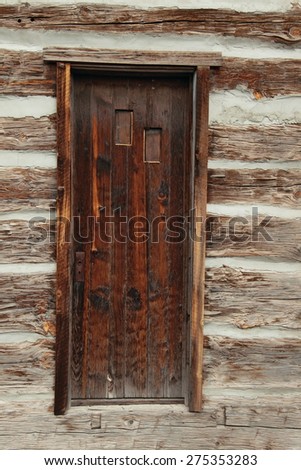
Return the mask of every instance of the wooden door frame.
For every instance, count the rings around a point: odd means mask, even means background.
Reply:
[[[192,224],[194,237],[191,243],[191,279],[188,288],[189,295],[190,323],[189,335],[190,351],[187,403],[189,411],[200,412],[202,408],[202,379],[205,265],[205,227],[207,196],[208,125],[209,91],[209,80],[210,66],[221,66],[221,54],[209,54],[174,52],[104,51],[53,49],[44,49],[44,60],[57,63],[57,140],[58,162],[57,183],[58,187],[57,206],[57,279],[56,302],[56,360],[55,383],[55,400],[54,411],[56,415],[64,414],[70,405],[71,334],[72,274],[73,267],[71,234],[72,206],[71,202],[72,190],[71,104],[71,81],[72,69],[81,67],[90,70],[104,70],[112,72],[123,64],[123,71],[143,70],[153,74],[165,72],[178,74],[182,72],[189,73],[193,76],[193,114],[191,152],[192,166],[193,218]]]

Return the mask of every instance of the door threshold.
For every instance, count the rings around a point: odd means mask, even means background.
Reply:
[[[171,404],[184,404],[184,400],[183,396],[178,398],[128,398],[96,399],[71,399],[71,406],[85,406],[108,405],[138,405],[153,404],[157,405],[160,404],[164,405]]]

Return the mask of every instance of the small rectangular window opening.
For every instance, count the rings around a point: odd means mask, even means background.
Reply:
[[[115,110],[115,145],[130,146],[132,145],[133,137],[132,139],[133,133],[133,111],[125,110]]]
[[[161,144],[162,128],[149,128],[144,130],[144,162],[151,163],[160,163],[161,159]]]

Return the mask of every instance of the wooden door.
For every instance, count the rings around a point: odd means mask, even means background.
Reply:
[[[73,246],[74,269],[73,274],[72,321],[71,399],[76,400],[127,399],[171,400],[183,398],[186,394],[187,383],[186,374],[187,353],[186,336],[188,312],[187,301],[189,242],[189,211],[191,207],[190,173],[192,112],[191,97],[191,78],[187,75],[106,75],[78,72],[73,75],[72,90],[73,193],[72,200],[74,241]]]

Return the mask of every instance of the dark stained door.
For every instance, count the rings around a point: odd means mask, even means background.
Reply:
[[[189,76],[109,75],[78,73],[73,76],[72,120],[73,163],[73,224],[74,236],[73,251],[74,257],[72,335],[72,399],[76,400],[113,398],[170,399],[184,397],[186,388],[186,355],[187,287],[189,248],[189,224],[184,223],[184,217],[188,217],[191,204],[190,177],[191,143],[191,85]]]

